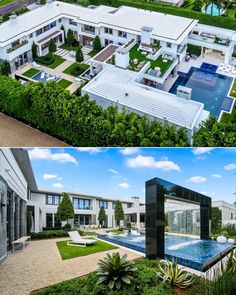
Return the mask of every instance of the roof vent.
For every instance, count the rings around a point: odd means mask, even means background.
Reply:
[[[17,15],[13,14],[15,15],[11,15],[9,18],[10,22],[12,23],[16,23],[17,21]]]
[[[128,95],[128,93],[125,93],[126,98]]]

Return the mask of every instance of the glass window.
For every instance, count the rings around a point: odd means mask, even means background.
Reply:
[[[116,202],[112,202],[112,208],[115,209],[115,206]]]
[[[59,228],[61,228],[61,223],[59,219],[58,221],[57,215],[58,214],[54,214],[54,227]]]
[[[60,196],[55,196],[54,199],[54,203],[55,205],[59,205],[60,203]]]
[[[73,198],[73,205],[75,209],[78,209],[79,207],[78,201],[80,201],[76,198]]]
[[[47,204],[52,205],[53,203],[53,197],[51,195],[47,195]]]
[[[69,24],[72,25],[76,26],[78,24],[75,22],[71,19],[69,19]]]
[[[62,22],[62,18],[61,17],[58,21],[60,24]]]
[[[131,202],[130,204],[129,202],[127,205],[127,208],[131,208],[132,206]]]
[[[112,35],[113,34],[113,30],[109,28],[108,29],[106,26],[104,30],[106,34],[111,34]]]
[[[171,48],[172,44],[168,42],[167,41],[166,47]]]
[[[118,36],[120,37],[127,38],[127,33],[122,31],[118,31]]]
[[[83,199],[77,198],[73,198],[73,205],[75,209],[90,209],[91,207],[91,200],[89,199]]]
[[[53,227],[53,214],[51,213],[46,213],[46,227],[50,227],[48,228]]]
[[[99,208],[104,207],[106,210],[108,207],[108,202],[106,201],[99,201]]]

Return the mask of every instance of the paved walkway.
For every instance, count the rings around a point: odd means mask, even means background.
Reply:
[[[1,113],[0,114],[0,147],[33,147],[35,146],[40,147],[66,147],[67,144],[33,128],[23,123]]]
[[[129,259],[134,259],[139,257],[138,255],[120,248],[119,249],[102,252],[63,261],[57,248],[56,241],[63,240],[62,238],[58,239],[34,241],[26,247],[25,252],[14,253],[10,253],[5,261],[0,266],[0,295],[25,295],[30,293],[30,291],[45,287],[57,283],[70,279],[85,275],[92,271],[96,270],[98,260],[105,257],[107,253],[111,253],[115,251],[123,254],[127,253]]]

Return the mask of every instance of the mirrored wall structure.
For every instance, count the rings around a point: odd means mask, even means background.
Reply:
[[[165,254],[165,227],[167,227],[170,221],[170,228],[173,232],[183,234],[196,234],[199,230],[200,239],[209,239],[210,234],[211,214],[211,198],[199,193],[159,178],[154,178],[146,182],[146,257],[151,259],[164,258]],[[165,211],[165,206],[167,210]]]
[[[165,232],[169,233],[187,235],[200,236],[200,204],[188,203],[176,200],[168,199],[168,197],[165,201]]]

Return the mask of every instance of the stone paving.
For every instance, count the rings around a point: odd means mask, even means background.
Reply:
[[[65,147],[69,145],[61,141],[27,125],[10,117],[0,113],[0,146],[3,147],[42,147]]]
[[[123,255],[123,254],[127,253],[129,259],[133,259],[141,257],[133,252],[119,248],[114,250],[112,250],[93,254],[86,256],[66,260],[62,260],[56,245],[56,241],[66,240],[61,238],[59,239],[55,239],[32,241],[31,244],[27,245],[24,252],[14,253],[10,253],[5,261],[0,266],[0,295],[24,295],[28,294],[33,290],[39,289],[51,285],[70,279],[85,275],[92,271],[96,270],[98,260],[105,257],[107,253],[118,252]]]

